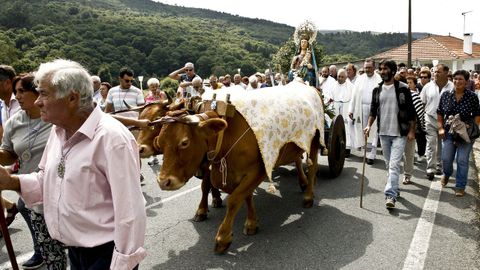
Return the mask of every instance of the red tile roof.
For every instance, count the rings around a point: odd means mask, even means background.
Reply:
[[[419,60],[430,60],[435,59],[442,60],[471,59],[480,58],[480,44],[476,43],[472,43],[472,56],[463,52],[463,40],[452,36],[430,35],[412,42],[412,61]],[[373,56],[370,58],[377,59],[387,59],[407,61],[408,44],[405,44],[399,47],[391,49]]]

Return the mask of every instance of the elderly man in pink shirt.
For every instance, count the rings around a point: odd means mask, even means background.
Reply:
[[[46,224],[53,239],[63,242],[68,248],[71,269],[135,269],[147,254],[143,247],[146,225],[146,216],[143,197],[138,180],[140,164],[135,138],[121,123],[104,113],[94,105],[92,99],[93,89],[89,73],[77,62],[59,59],[41,65],[35,77],[35,81],[38,86],[39,96],[35,104],[40,107],[42,120],[54,124],[40,163],[38,172],[24,175],[10,175],[4,168],[0,166],[0,190],[17,190],[29,206],[43,201]]]

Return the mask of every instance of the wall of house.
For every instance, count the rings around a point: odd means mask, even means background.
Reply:
[[[473,70],[475,70],[475,65],[480,65],[480,58],[476,58],[478,59],[472,59],[466,60],[464,61],[462,66],[461,69],[464,69],[468,71]]]

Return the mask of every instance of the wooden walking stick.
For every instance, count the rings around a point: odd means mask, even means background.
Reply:
[[[365,134],[364,138],[365,137],[364,151],[363,162],[362,176],[361,180],[360,197],[360,208],[363,208],[363,196],[364,182],[366,162],[367,143],[367,137]]]
[[[13,270],[19,270],[18,266],[10,237],[7,224],[6,223],[6,219],[4,214],[3,199],[1,203],[0,201],[0,212],[1,210],[0,219],[0,225],[2,233],[8,253],[11,265]],[[1,191],[0,193],[0,199],[1,197]]]

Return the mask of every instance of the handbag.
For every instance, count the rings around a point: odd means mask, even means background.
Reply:
[[[468,123],[465,123],[466,128],[466,132],[470,140],[468,143],[460,134],[456,132],[452,132],[454,142],[458,144],[473,143],[479,136],[480,138],[480,129],[478,125],[472,120],[468,121]]]
[[[467,133],[471,141],[473,141],[476,139],[480,137],[480,129],[477,123],[472,119],[468,124],[467,122]]]

